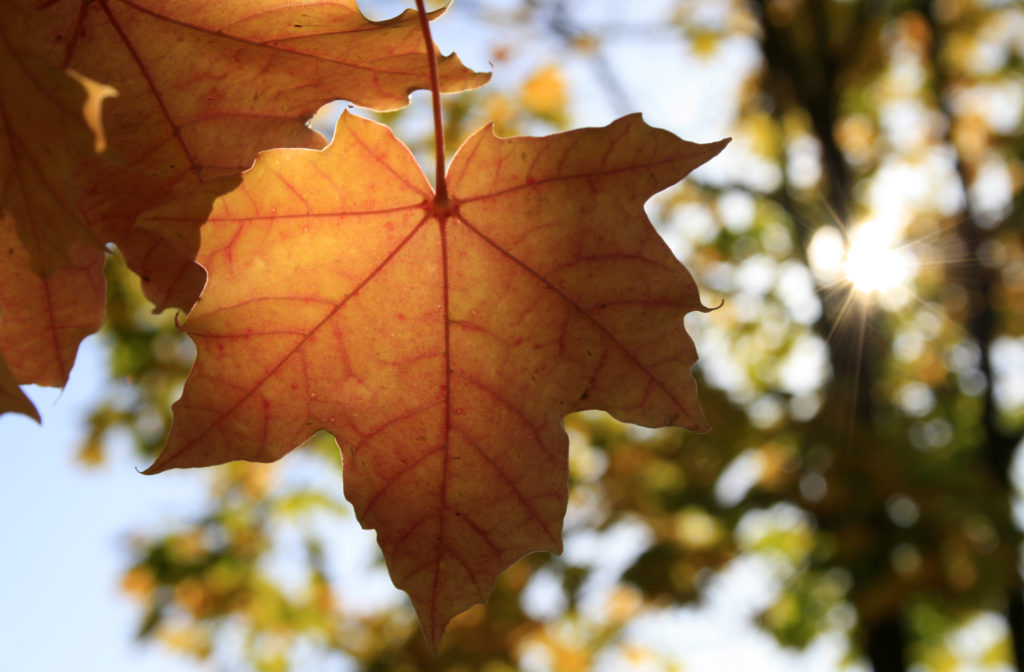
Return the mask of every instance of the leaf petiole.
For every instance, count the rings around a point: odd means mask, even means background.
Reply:
[[[445,145],[442,118],[436,50],[432,39],[428,16],[425,7],[424,0],[416,0],[420,23],[427,50],[434,124],[436,171],[435,178],[435,205],[440,209],[446,209],[449,203],[445,175]]]

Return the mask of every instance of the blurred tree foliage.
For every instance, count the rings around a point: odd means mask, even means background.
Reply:
[[[330,437],[319,437],[278,466],[234,464],[210,471],[207,512],[175,529],[138,532],[123,587],[141,605],[139,634],[224,669],[287,670],[336,657],[361,670],[506,670],[685,669],[686,654],[640,634],[637,624],[670,624],[686,605],[699,604],[719,577],[753,558],[771,589],[755,620],[786,647],[804,647],[836,634],[849,645],[839,665],[871,665],[876,672],[959,669],[1024,669],[1024,622],[1019,531],[1010,508],[1018,496],[1013,464],[1024,426],[1024,14],[1020,3],[994,0],[666,0],[637,4],[583,0],[463,0],[448,18],[490,37],[496,85],[446,99],[449,147],[489,120],[500,134],[552,132],[595,116],[595,107],[619,114],[662,100],[679,107],[683,121],[712,109],[711,132],[733,135],[735,142],[716,164],[651,203],[651,217],[719,310],[692,321],[702,359],[697,372],[712,432],[704,436],[624,426],[597,412],[569,417],[571,494],[565,556],[529,555],[502,576],[490,601],[455,619],[439,657],[430,656],[405,601],[356,604],[331,566],[347,550],[337,528],[352,516],[341,494],[338,453]],[[112,262],[107,340],[111,353],[111,393],[97,404],[79,455],[87,465],[103,461],[106,438],[127,430],[143,453],[154,455],[170,423],[169,403],[179,391],[193,354],[168,315],[152,316],[128,274]],[[420,110],[387,115],[417,151],[428,152],[432,141]],[[329,475],[314,485],[288,476],[294,463]],[[622,55],[657,47],[670,56],[638,63]],[[702,72],[734,74],[708,90]]]

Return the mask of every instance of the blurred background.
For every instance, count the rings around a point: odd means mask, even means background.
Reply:
[[[563,555],[530,554],[502,575],[490,600],[452,621],[440,656],[429,655],[408,600],[389,583],[371,533],[359,530],[342,492],[339,453],[330,436],[319,436],[275,465],[242,464],[150,477],[136,475],[159,451],[194,351],[169,314],[154,315],[116,256],[108,265],[110,311],[102,335],[88,339],[64,396],[33,390],[46,424],[38,431],[19,418],[0,419],[5,459],[60,461],[63,493],[89,492],[90,501],[58,501],[51,472],[16,465],[3,475],[0,509],[12,542],[0,562],[5,637],[53,622],[118,631],[103,641],[142,642],[136,669],[243,671],[332,671],[847,670],[883,672],[1024,671],[1024,596],[1021,573],[1024,387],[1024,4],[1007,0],[460,0],[434,26],[437,44],[495,75],[490,86],[444,98],[449,155],[478,126],[493,121],[499,134],[543,134],[608,122],[630,111],[691,141],[734,140],[718,158],[647,204],[651,220],[694,275],[711,313],[686,318],[702,359],[695,370],[710,434],[622,425],[599,411],[569,416],[571,489]],[[416,94],[409,109],[379,116],[431,166],[429,96]],[[40,648],[65,636],[44,628],[44,638],[12,637],[5,654],[26,671]],[[92,573],[42,596],[30,586],[54,583],[80,564],[103,579],[102,590],[88,584]],[[411,2],[366,0],[359,4],[372,19],[393,16]],[[345,103],[322,109],[312,124],[327,135]],[[74,660],[78,669],[111,669],[103,651]],[[74,519],[85,510],[106,536],[82,535]]]

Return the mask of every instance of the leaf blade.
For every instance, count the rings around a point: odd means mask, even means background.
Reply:
[[[690,369],[697,356],[681,322],[685,312],[702,309],[693,280],[666,248],[643,213],[642,202],[724,147],[687,144],[632,117],[608,126],[538,139],[499,139],[487,133],[472,137],[451,166],[451,209],[437,209],[425,179],[406,148],[384,127],[347,114],[340,119],[335,142],[324,151],[282,150],[263,154],[237,190],[218,198],[203,231],[197,258],[210,271],[210,285],[184,325],[200,349],[164,451],[147,473],[238,459],[275,460],[319,428],[334,433],[343,454],[345,491],[362,525],[375,529],[394,583],[410,594],[431,648],[438,648],[446,624],[455,614],[486,598],[499,572],[527,552],[561,550],[560,531],[567,500],[567,438],[560,422],[566,413],[582,408],[605,407],[631,420],[704,429]],[[146,224],[169,234],[204,214],[187,202],[150,212]],[[525,170],[547,155],[553,173],[543,180]],[[600,179],[609,196],[595,201],[591,179]],[[624,138],[631,150],[619,156],[612,150]]]

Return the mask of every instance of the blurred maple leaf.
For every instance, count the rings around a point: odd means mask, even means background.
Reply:
[[[38,16],[27,3],[15,0],[0,5],[0,231],[0,410],[21,412],[39,419],[32,405],[17,388],[17,384],[63,385],[81,339],[98,328],[103,316],[102,263],[104,252],[81,216],[72,196],[77,167],[104,143],[99,121],[99,105],[114,92],[108,87],[53,65],[44,57],[38,37]]]
[[[103,143],[99,117],[99,103],[114,91],[73,72],[67,72],[46,60],[38,38],[38,16],[21,0],[10,0],[0,5],[0,95],[0,204],[3,227],[11,227],[17,232],[20,243],[28,253],[32,269],[44,276],[68,262],[68,248],[82,242],[91,242],[98,250],[99,244],[89,230],[72,199],[75,171],[82,160],[94,152],[94,147]]]
[[[436,649],[449,619],[488,594],[499,572],[530,550],[561,550],[560,530],[567,499],[567,438],[560,422],[567,412],[605,408],[624,422],[705,430],[690,369],[697,355],[681,320],[688,311],[703,310],[694,281],[650,225],[642,207],[646,200],[722,150],[726,141],[704,145],[685,142],[630,115],[602,129],[585,129],[543,138],[498,138],[487,128],[470,137],[455,157],[446,177],[451,201],[440,204],[411,153],[386,127],[346,114],[339,121],[334,141],[325,151],[273,150],[262,154],[236,190],[218,197],[216,185],[188,200],[149,212],[140,221],[174,239],[207,270],[210,280],[183,326],[198,346],[198,359],[174,412],[174,424],[163,452],[147,473],[238,460],[275,461],[321,428],[334,433],[342,447],[346,493],[364,526],[376,529],[393,581],[410,594],[430,645]]]
[[[274,147],[323,147],[323,139],[304,123],[323,104],[340,98],[380,111],[405,106],[411,90],[429,87],[426,52],[415,10],[381,23],[366,20],[352,0],[331,0],[314,4],[292,0],[252,0],[245,2],[198,2],[194,0],[56,0],[42,9],[49,25],[45,42],[53,60],[116,88],[121,95],[105,110],[104,123],[110,139],[110,155],[83,168],[76,197],[91,228],[101,240],[117,243],[130,267],[141,276],[145,293],[158,307],[189,308],[203,287],[203,270],[152,232],[134,228],[135,217],[147,209],[189,195],[204,181],[247,169],[258,151]],[[470,72],[452,55],[438,60],[442,91],[457,91],[482,85],[489,75]]]
[[[567,121],[568,116],[567,111],[569,99],[568,92],[568,85],[562,68],[556,65],[550,64],[541,67],[532,73],[523,84],[520,95],[523,107],[533,114],[546,119],[557,125],[564,125]]]
[[[143,210],[187,195],[212,178],[239,173],[250,165],[258,150],[280,146],[321,147],[324,138],[307,128],[304,121],[325,103],[341,97],[378,110],[405,106],[410,90],[429,86],[427,59],[416,12],[410,10],[389,21],[373,22],[362,16],[353,0],[334,0],[313,5],[292,0],[262,0],[244,3],[207,3],[194,0],[56,0],[38,9],[28,0],[10,0],[0,5],[0,234],[3,256],[0,272],[0,350],[17,384],[63,385],[81,340],[101,326],[104,305],[103,242],[116,243],[157,308],[192,306],[206,279],[201,268],[154,232],[135,228],[134,221]],[[469,71],[453,56],[437,58],[442,90],[460,90],[481,85],[489,76]],[[101,124],[100,103],[116,93],[118,98],[105,106]],[[0,412],[25,408],[16,404],[0,407]],[[233,183],[223,179],[217,183],[226,191]]]

